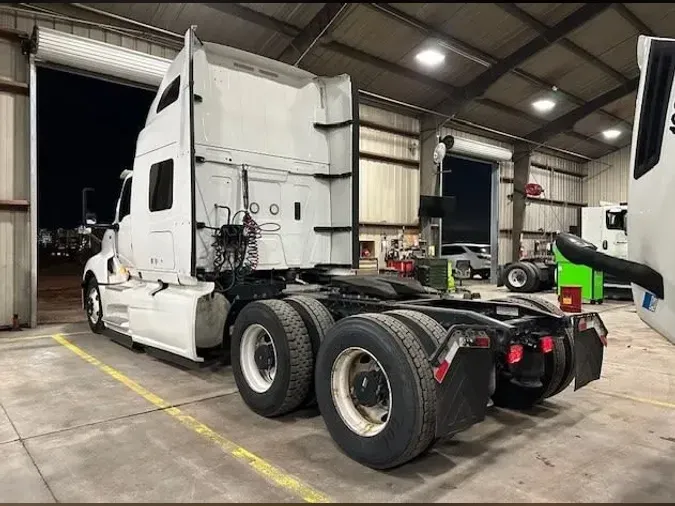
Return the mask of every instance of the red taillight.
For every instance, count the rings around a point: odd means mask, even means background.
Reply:
[[[553,351],[554,347],[554,341],[552,337],[553,336],[545,336],[539,339],[539,347],[541,352],[545,354],[550,352]]]
[[[474,340],[474,346],[479,347],[486,348],[490,347],[490,340],[488,336],[476,336]]]
[[[511,365],[519,362],[523,359],[524,349],[522,344],[518,344],[511,345],[507,354],[507,358],[506,359],[508,364]]]

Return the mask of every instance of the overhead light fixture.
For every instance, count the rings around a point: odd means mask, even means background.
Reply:
[[[608,129],[602,132],[604,137],[609,140],[613,140],[617,138],[621,135],[621,131],[617,129]]]
[[[445,55],[436,50],[432,49],[428,49],[420,52],[415,57],[417,61],[425,65],[430,66],[436,66],[442,63],[445,59]]]
[[[553,100],[547,99],[541,99],[532,103],[532,106],[538,111],[544,113],[549,112],[554,109],[556,104]]]

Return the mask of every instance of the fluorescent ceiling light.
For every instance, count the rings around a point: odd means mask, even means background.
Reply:
[[[617,129],[608,129],[602,132],[604,137],[609,140],[612,140],[617,138],[621,135],[621,131]]]
[[[430,66],[436,66],[442,63],[445,59],[445,55],[438,51],[431,49],[420,51],[416,56],[416,60],[421,63]]]
[[[554,108],[556,104],[553,100],[546,99],[542,99],[536,101],[531,104],[537,111],[542,112],[549,112]]]

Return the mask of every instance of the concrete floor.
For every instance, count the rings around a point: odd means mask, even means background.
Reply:
[[[0,333],[0,501],[90,502],[95,501],[214,501],[293,502],[301,500],[286,478],[291,475],[334,501],[374,502],[525,501],[671,501],[675,493],[675,348],[647,328],[637,317],[630,303],[607,303],[587,308],[601,310],[610,334],[602,379],[575,393],[571,388],[529,414],[492,409],[486,421],[440,445],[428,455],[390,472],[378,472],[362,467],[344,456],[334,445],[316,413],[301,413],[271,421],[252,414],[239,399],[229,367],[190,372],[130,351],[88,331],[86,324],[53,325],[13,334]],[[206,438],[111,375],[113,369],[193,417],[217,434]],[[252,464],[222,446],[225,437],[287,473],[275,480],[262,464]],[[88,362],[49,336],[61,331],[73,344],[102,363]],[[484,286],[484,298],[504,293]]]

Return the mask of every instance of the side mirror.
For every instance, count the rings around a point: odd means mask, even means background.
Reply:
[[[96,223],[96,215],[88,210],[88,197],[89,193],[93,193],[95,189],[86,187],[82,191],[82,226],[91,225]]]
[[[95,213],[89,211],[88,204],[88,198],[89,194],[94,192],[94,188],[83,188],[82,193],[82,221],[81,225],[86,228],[105,229],[112,228],[116,229],[118,225],[98,224],[97,221],[97,217]]]

